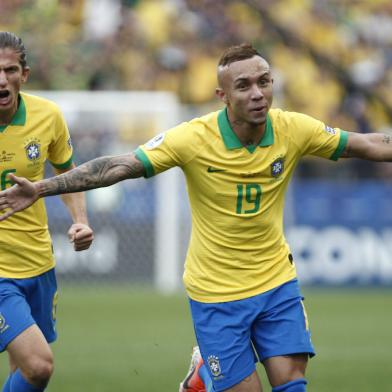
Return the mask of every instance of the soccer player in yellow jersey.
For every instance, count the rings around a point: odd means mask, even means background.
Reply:
[[[4,219],[29,206],[41,197],[108,186],[123,180],[142,176],[150,177],[178,165],[182,169],[186,178],[192,213],[192,234],[185,263],[184,282],[188,295],[197,340],[201,354],[196,348],[189,375],[180,386],[180,391],[203,391],[260,392],[262,388],[255,367],[255,361],[262,361],[274,392],[302,392],[306,390],[305,371],[309,357],[314,355],[308,324],[296,276],[295,264],[283,234],[283,215],[284,195],[290,178],[299,159],[306,154],[336,160],[340,157],[355,157],[377,161],[392,161],[392,138],[386,135],[353,133],[330,127],[306,115],[271,108],[273,96],[273,81],[269,64],[252,46],[244,44],[229,48],[222,56],[218,65],[218,87],[216,93],[225,105],[224,109],[182,124],[157,136],[133,152],[125,155],[101,157],[88,162],[65,174],[33,183],[10,173],[9,178],[16,185],[0,193],[0,209],[6,210],[0,218]]]
[[[10,374],[3,386],[2,392],[36,392],[44,390],[53,371],[53,356],[49,344],[56,339],[55,314],[57,299],[57,287],[54,269],[55,265],[43,199],[7,221],[0,222],[0,352],[6,350],[9,356]],[[23,176],[32,181],[38,181],[43,178],[45,161],[49,160],[57,173],[63,173],[75,167],[72,161],[72,147],[68,130],[61,113],[54,103],[38,97],[20,92],[21,85],[26,82],[29,74],[29,68],[26,63],[26,50],[20,38],[10,32],[0,32],[0,186],[2,191],[12,186],[8,176],[11,173]],[[71,214],[74,223],[67,234],[77,251],[87,249],[93,240],[93,233],[88,224],[84,196],[78,193],[66,195],[63,199]]]

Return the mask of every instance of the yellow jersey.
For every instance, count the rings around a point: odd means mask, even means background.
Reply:
[[[284,194],[295,167],[301,157],[308,154],[338,160],[347,142],[347,132],[326,126],[324,123],[302,114],[273,109],[268,112],[265,133],[257,146],[244,147],[232,129],[225,109],[184,123],[161,134],[137,149],[135,153],[145,167],[147,178],[178,165],[185,174],[192,215],[192,232],[183,275],[185,287],[190,298],[202,302],[223,302],[247,298],[267,291],[296,277],[295,266],[283,233]]]
[[[44,176],[45,163],[48,159],[55,168],[68,168],[72,162],[72,147],[68,129],[59,108],[51,101],[25,93],[20,93],[18,109],[9,125],[0,127],[0,184],[2,191],[12,185],[8,177],[9,173],[28,178],[31,182],[41,180]],[[36,276],[45,272],[54,267],[55,264],[50,235],[48,231],[47,217],[44,200],[40,199],[30,207],[12,216],[7,220],[0,222],[0,277],[11,278],[26,278]]]

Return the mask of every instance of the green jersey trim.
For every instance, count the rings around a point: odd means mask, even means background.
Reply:
[[[0,126],[0,132],[2,132],[10,125],[25,125],[26,121],[26,107],[23,99],[19,94],[19,99],[20,99],[18,108],[13,117],[10,123],[10,124]]]
[[[348,138],[348,132],[341,130],[339,143],[335,151],[330,158],[332,160],[337,161],[340,157],[347,144]]]
[[[151,177],[155,175],[154,169],[149,159],[143,150],[140,147],[134,152],[136,156],[142,163],[145,169],[145,173],[144,177],[147,178]]]
[[[52,166],[56,168],[57,169],[66,169],[70,167],[73,161],[73,155],[71,155],[71,157],[65,162],[61,164],[56,164],[52,162],[50,162]]]
[[[218,125],[226,148],[230,150],[234,149],[245,148],[241,143],[237,136],[234,132],[229,121],[227,113],[227,107],[218,113]],[[265,131],[263,136],[258,144],[259,147],[264,147],[272,145],[274,142],[274,134],[271,120],[269,114],[267,114],[266,125]],[[256,146],[249,146],[251,147],[246,147],[251,153],[255,151]]]

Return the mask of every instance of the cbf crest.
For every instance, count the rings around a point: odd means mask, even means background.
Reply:
[[[214,355],[210,355],[208,358],[208,364],[210,368],[211,372],[214,377],[217,377],[221,375],[221,369],[219,359],[218,357]]]
[[[41,146],[38,140],[34,139],[27,142],[27,144],[25,146],[25,150],[27,158],[31,161],[35,161],[39,159],[41,156]]]
[[[272,177],[276,177],[274,178],[281,176],[284,170],[284,158],[277,158],[271,165],[271,173]]]
[[[0,312],[0,330],[2,330],[6,324],[5,319]]]
[[[9,327],[9,325],[7,324],[5,319],[3,315],[0,312],[0,333],[2,333],[6,331]]]

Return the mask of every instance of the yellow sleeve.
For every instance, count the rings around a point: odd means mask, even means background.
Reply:
[[[197,137],[197,130],[198,126],[190,123],[183,123],[163,133],[159,134],[143,145],[138,148],[135,153],[146,169],[146,173],[145,177],[151,177],[164,171],[176,166],[182,167],[194,157],[198,150],[201,139]]]
[[[312,155],[334,160],[337,160],[341,155],[346,145],[348,136],[346,131],[344,131],[338,128],[333,128],[326,125],[324,123],[309,116],[297,113],[290,113],[291,121],[292,137],[299,148],[301,155]]]

